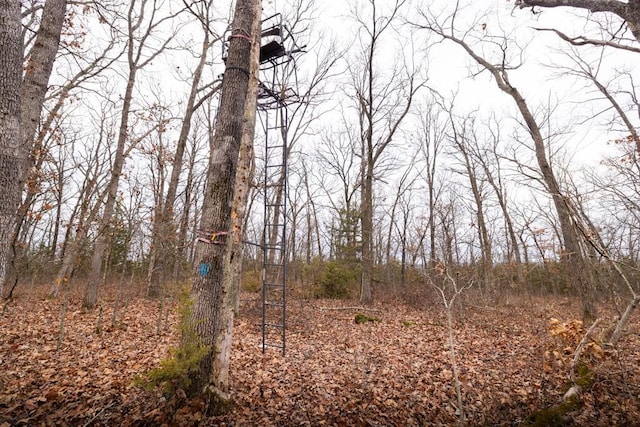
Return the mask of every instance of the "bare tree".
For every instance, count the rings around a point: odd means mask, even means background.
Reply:
[[[394,0],[386,14],[380,10],[377,0],[367,0],[354,14],[360,33],[358,40],[360,50],[359,61],[350,64],[349,71],[352,81],[352,88],[357,110],[361,148],[361,188],[362,258],[362,283],[360,299],[363,304],[370,304],[373,298],[372,289],[372,275],[374,263],[374,182],[384,153],[394,140],[402,123],[409,113],[416,92],[423,86],[416,68],[403,57],[397,58],[394,62],[394,68],[386,75],[382,70],[381,47],[385,36],[393,31],[393,26],[407,0]]]
[[[514,263],[518,282],[522,281],[523,277],[522,262],[520,248],[520,243],[516,235],[508,204],[507,186],[504,180],[504,173],[501,164],[502,155],[499,151],[499,147],[505,142],[501,135],[501,129],[503,125],[495,115],[491,114],[490,119],[482,120],[467,118],[469,122],[465,128],[466,132],[462,137],[464,143],[463,150],[465,151],[471,165],[480,169],[476,173],[492,189],[504,220],[505,226],[506,260],[510,263]],[[480,238],[482,243],[484,233],[488,239],[489,233],[480,229]],[[485,251],[490,250],[490,247],[485,247]],[[478,225],[486,230],[486,226]],[[478,218],[478,222],[482,221]]]
[[[199,145],[201,143],[196,130],[192,139],[188,157],[186,171],[187,171],[182,198],[182,210],[180,214],[179,223],[176,241],[176,249],[182,259],[189,264],[193,261],[190,256],[193,245],[193,239],[188,242],[187,237],[189,229],[189,225],[198,223],[191,217],[197,217],[197,208],[199,196],[202,192],[196,191],[202,184],[203,177],[199,175],[197,170]],[[177,262],[174,268],[178,268]],[[176,272],[173,276],[177,276]]]
[[[457,19],[459,11],[457,3],[454,10],[446,19],[437,18],[424,9],[421,13],[422,23],[416,25],[420,28],[426,29],[459,46],[483,69],[491,74],[499,89],[511,97],[524,121],[534,146],[539,169],[548,193],[552,198],[561,229],[564,246],[561,256],[568,268],[569,277],[573,278],[577,290],[581,298],[584,319],[597,319],[597,313],[592,285],[587,278],[580,241],[580,237],[574,223],[568,206],[568,202],[552,168],[547,155],[547,144],[540,127],[536,119],[519,90],[510,82],[509,71],[514,69],[514,65],[509,64],[509,39],[505,36],[491,37],[491,43],[496,49],[497,61],[490,61],[476,52],[468,40],[474,36],[474,30],[466,31],[461,37],[456,34]],[[471,26],[471,28],[483,28],[480,24]],[[480,40],[484,37],[483,33],[478,36]],[[464,28],[469,28],[466,23]]]
[[[412,214],[415,208],[414,199],[415,189],[413,185],[402,192],[398,205],[400,213],[400,221],[394,221],[394,227],[397,234],[398,234],[400,246],[400,285],[403,289],[406,285],[407,273],[407,262],[409,247],[410,222],[412,218]]]
[[[73,166],[79,170],[82,181],[76,184],[77,190],[76,202],[71,211],[61,253],[61,264],[52,283],[51,296],[58,296],[62,286],[68,282],[76,267],[83,248],[87,246],[89,233],[101,206],[101,202],[104,198],[108,181],[107,173],[109,166],[105,160],[104,152],[109,150],[109,142],[115,135],[115,117],[112,117],[111,112],[114,107],[113,103],[107,100],[101,106],[94,119],[98,124],[96,133],[85,139],[86,154],[79,150],[77,154],[72,154]],[[75,144],[71,143],[69,149],[73,150]]]
[[[301,160],[301,177],[305,192],[306,200],[305,213],[306,227],[307,235],[306,233],[305,260],[307,265],[311,264],[313,252],[317,249],[317,256],[321,261],[323,258],[323,254],[320,235],[318,217],[318,208],[315,201],[317,189],[312,189],[310,182],[310,174],[309,167],[304,156]]]
[[[436,208],[441,190],[438,186],[437,179],[437,172],[439,168],[439,158],[441,154],[446,136],[446,127],[443,120],[440,118],[441,110],[435,101],[429,103],[419,114],[420,118],[418,127],[419,131],[420,150],[422,154],[424,165],[421,175],[427,186],[428,220],[427,225],[429,241],[429,251],[428,262],[431,267],[435,266],[437,260],[436,251]],[[417,247],[422,247],[424,238],[427,237],[425,232],[420,240]]]
[[[126,145],[131,138],[129,122],[137,73],[150,63],[163,52],[172,39],[171,35],[166,36],[159,46],[150,46],[150,43],[159,31],[163,29],[162,25],[174,18],[176,13],[160,16],[159,4],[150,4],[143,0],[132,0],[127,10],[125,21],[126,54],[127,60],[126,85],[122,98],[121,118],[116,147],[111,167],[111,175],[107,188],[106,198],[100,221],[99,234],[94,246],[92,261],[91,275],[86,287],[83,305],[87,308],[95,307],[97,300],[97,289],[102,277],[101,269],[105,251],[107,247],[110,224],[114,213],[117,196],[119,181],[122,174],[127,152]],[[137,137],[130,145],[129,149],[142,139]],[[164,125],[158,123],[158,128]]]
[[[594,87],[600,95],[600,99],[591,99],[591,101],[603,101],[611,106],[604,111],[612,110],[613,114],[611,121],[611,130],[615,132],[624,132],[628,134],[631,141],[635,144],[636,149],[640,154],[640,136],[634,122],[632,114],[637,115],[640,111],[640,105],[635,90],[635,81],[632,73],[621,69],[615,71],[614,76],[606,80],[602,75],[606,73],[605,48],[600,48],[595,61],[589,61],[577,47],[570,47],[565,53],[565,57],[569,59],[569,65],[557,65],[551,66],[558,70],[558,75],[573,76],[586,82]],[[629,89],[624,89],[625,85]]]
[[[415,180],[416,157],[418,153],[414,153],[410,161],[408,166],[398,181],[390,210],[388,213],[389,219],[386,236],[386,247],[384,251],[384,259],[386,271],[386,282],[392,282],[392,258],[393,234],[394,230],[398,233],[401,256],[401,285],[404,286],[405,282],[407,229],[408,221],[411,208],[408,202],[407,195],[411,194]],[[398,210],[402,215],[402,219],[403,227],[399,228],[397,218]]]
[[[613,156],[604,160],[603,163],[607,171],[605,174],[590,173],[590,179],[599,191],[597,199],[600,205],[605,218],[611,221],[611,226],[615,231],[611,237],[609,243],[605,243],[599,230],[606,227],[597,227],[587,223],[582,230],[587,240],[597,253],[608,262],[621,280],[629,296],[626,308],[621,313],[618,321],[610,336],[606,337],[612,344],[616,345],[623,335],[624,329],[640,301],[640,290],[635,282],[629,278],[626,272],[635,270],[637,251],[634,240],[640,232],[640,190],[637,184],[637,176],[640,172],[640,157],[633,138],[629,137],[618,141],[617,149]],[[621,246],[624,238],[620,229],[626,229],[629,236],[628,247],[624,250],[615,251],[612,247],[617,240]],[[612,208],[612,206],[619,206],[624,208]],[[617,295],[615,287],[612,291]]]
[[[510,244],[508,250],[508,262],[514,261],[516,265],[518,281],[522,281],[523,277],[522,273],[522,258],[519,243],[508,206],[508,196],[500,161],[501,157],[498,151],[498,147],[502,141],[500,131],[501,125],[493,115],[487,126],[489,147],[484,149],[479,148],[479,138],[475,136],[475,149],[471,152],[481,166],[484,171],[487,181],[494,191],[501,211],[504,217],[507,235],[507,239]]]
[[[20,141],[15,148],[20,151],[15,154],[19,159],[17,175],[14,179],[20,192],[27,176],[33,137],[39,124],[49,80],[58,48],[67,4],[66,0],[52,0],[45,3],[40,21],[40,25],[37,31],[26,63],[24,75],[21,83],[15,86],[20,92],[19,100],[20,116]],[[3,230],[0,239],[0,247],[4,247],[4,233],[8,233],[8,238],[11,242],[18,231],[11,233],[18,222],[7,223],[3,222],[0,226]],[[0,259],[0,288],[0,296],[2,293],[8,260],[4,260],[4,256],[14,256],[1,254]],[[7,209],[14,209],[13,204],[9,202]],[[20,47],[20,57],[24,49]],[[9,80],[7,84],[16,84]],[[19,33],[22,37],[22,26]],[[11,186],[7,192],[11,193]],[[0,249],[0,254],[5,250]],[[18,9],[18,15],[22,12]],[[8,42],[13,40],[9,37]],[[17,211],[11,214],[16,215]],[[6,169],[8,174],[10,169]]]
[[[464,409],[464,403],[459,376],[457,362],[458,358],[455,349],[455,327],[453,319],[453,309],[457,298],[462,295],[464,291],[470,288],[474,284],[471,281],[464,284],[459,284],[459,277],[454,277],[454,273],[451,271],[452,267],[438,263],[434,268],[435,276],[435,280],[427,275],[427,282],[433,286],[440,294],[445,310],[447,321],[448,340],[450,357],[452,366],[453,379],[458,405],[456,413],[459,416],[460,422],[463,426],[466,422],[466,417]]]
[[[217,92],[219,85],[217,81],[212,82],[200,87],[204,69],[209,60],[209,51],[211,47],[219,38],[212,30],[210,25],[212,3],[198,2],[190,5],[188,9],[200,23],[202,27],[203,38],[199,54],[199,61],[191,77],[191,86],[185,107],[185,111],[175,151],[173,155],[171,172],[165,195],[161,194],[153,224],[152,250],[150,255],[148,296],[157,297],[162,287],[162,283],[166,278],[166,274],[176,262],[176,228],[174,220],[174,212],[178,187],[183,166],[183,160],[186,146],[190,132],[193,114],[202,104],[205,99]]]
[[[45,2],[40,24],[32,47],[28,54],[21,90],[21,129],[22,147],[24,158],[27,159],[31,153],[34,136],[41,122],[41,116],[49,81],[60,42],[67,4],[67,0],[51,0]],[[25,180],[29,165],[25,164],[21,174],[21,182]]]
[[[447,108],[450,120],[451,132],[450,139],[454,148],[460,156],[462,165],[465,170],[475,205],[475,222],[477,227],[481,253],[481,268],[483,280],[485,286],[490,286],[492,281],[493,260],[492,251],[492,242],[490,238],[485,217],[485,205],[486,193],[483,187],[485,180],[477,161],[471,153],[471,148],[473,137],[473,131],[474,124],[472,118],[473,114],[461,119],[454,117],[453,112],[453,106]]]
[[[280,130],[282,140],[287,142],[286,162],[292,164],[300,142],[305,137],[313,132],[313,127],[321,116],[327,112],[327,108],[321,108],[328,95],[327,81],[336,74],[336,65],[342,56],[337,51],[334,41],[329,41],[328,46],[324,47],[321,43],[316,43],[311,49],[318,53],[315,57],[315,61],[307,77],[298,81],[298,74],[297,65],[288,63],[276,71],[275,69],[263,71],[264,79],[284,92],[287,105],[286,115],[283,108],[274,113],[279,115],[278,121],[283,124],[287,122]],[[313,8],[314,2],[307,0],[293,0],[289,6],[290,12],[285,20],[291,34],[298,35],[306,30],[306,20],[311,19],[314,12]],[[287,170],[274,170],[273,179],[273,200],[269,203],[275,206],[281,206],[284,198],[284,182],[287,178]],[[299,102],[289,102],[286,98],[287,88],[295,88],[304,87],[303,91],[297,95]],[[270,222],[276,224],[281,223],[280,209],[272,209]],[[273,227],[271,231],[270,241],[276,241],[277,228]],[[276,253],[272,250],[269,255],[269,259],[273,259]],[[296,44],[301,44],[306,47],[302,40],[297,40]],[[303,49],[298,46],[294,49]]]
[[[31,208],[35,198],[38,194],[39,182],[43,176],[42,169],[49,160],[47,156],[51,148],[50,143],[57,141],[56,132],[60,131],[61,124],[64,108],[74,96],[74,92],[84,84],[97,76],[110,66],[120,55],[115,55],[112,59],[108,56],[115,46],[113,39],[96,57],[90,60],[66,82],[60,86],[49,87],[46,98],[47,110],[38,126],[35,138],[24,142],[24,146],[30,146],[30,153],[24,167],[27,183],[23,199],[18,209],[15,229],[13,237],[14,245],[18,244],[17,239],[28,212]],[[74,62],[80,62],[81,58],[74,54]],[[32,96],[36,96],[35,91],[31,90]]]
[[[321,136],[321,147],[316,155],[319,167],[322,172],[318,178],[318,185],[325,194],[337,222],[332,220],[330,232],[331,236],[330,257],[347,258],[355,260],[361,251],[357,222],[359,218],[358,193],[362,180],[360,179],[357,155],[358,137],[343,115],[342,119],[343,129],[339,134],[328,132]]]

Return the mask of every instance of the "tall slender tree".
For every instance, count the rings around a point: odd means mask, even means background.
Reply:
[[[461,164],[464,168],[475,204],[475,221],[478,232],[481,252],[481,264],[482,275],[485,286],[490,286],[492,281],[493,260],[492,253],[492,244],[485,217],[485,210],[486,192],[484,189],[484,178],[481,173],[477,163],[474,158],[470,153],[471,150],[469,146],[470,136],[473,131],[473,117],[458,118],[454,116],[452,105],[448,110],[451,128],[451,133],[450,137],[452,145],[459,155]]]
[[[218,40],[210,25],[212,4],[205,2],[191,4],[189,10],[201,24],[203,32],[203,39],[199,54],[199,61],[193,73],[191,80],[191,86],[187,100],[178,139],[173,157],[171,173],[164,200],[161,193],[154,220],[151,256],[150,255],[148,296],[155,297],[159,295],[163,282],[174,263],[178,261],[176,257],[176,227],[174,215],[178,186],[183,168],[183,161],[190,131],[193,115],[206,99],[218,90],[219,86],[213,82],[205,86],[214,88],[202,97],[201,93],[203,89],[200,85],[205,67],[209,60],[209,51],[214,42]]]
[[[361,150],[361,198],[362,250],[362,283],[360,299],[363,304],[370,304],[373,298],[372,289],[372,273],[374,264],[374,181],[384,154],[396,137],[399,129],[410,110],[415,94],[422,86],[417,69],[399,57],[395,62],[395,69],[389,70],[387,75],[382,69],[382,47],[385,35],[392,31],[406,0],[393,1],[386,15],[381,9],[378,0],[368,0],[365,7],[354,13],[362,35],[359,39],[360,60],[349,68],[358,116]]]
[[[429,241],[429,246],[428,263],[431,267],[435,267],[437,261],[436,246],[436,216],[437,206],[442,192],[442,188],[437,181],[437,172],[439,169],[444,142],[446,138],[446,125],[444,119],[440,115],[443,113],[436,102],[429,100],[427,106],[419,112],[420,119],[418,127],[418,135],[424,168],[421,172],[421,176],[426,185],[428,214],[427,228],[419,240],[418,247],[422,248],[424,244],[424,240],[428,233]]]
[[[130,129],[130,117],[136,80],[139,71],[148,65],[163,52],[172,39],[171,35],[165,36],[158,47],[149,45],[162,29],[163,24],[171,21],[179,12],[169,14],[164,16],[160,16],[160,5],[154,2],[150,3],[145,0],[132,0],[127,9],[126,20],[126,51],[127,65],[125,90],[122,96],[122,104],[121,117],[116,146],[112,162],[111,173],[99,226],[99,230],[92,255],[91,274],[86,286],[83,304],[86,308],[94,308],[97,302],[97,290],[102,277],[102,264],[108,244],[108,238],[112,219],[114,215],[120,178],[123,172],[127,150],[126,144],[131,140]],[[136,144],[131,142],[130,148]]]

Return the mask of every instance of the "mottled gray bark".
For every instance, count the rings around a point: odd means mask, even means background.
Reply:
[[[254,169],[254,144],[258,87],[257,81],[259,72],[260,37],[261,31],[260,20],[255,20],[252,28],[253,42],[250,55],[250,79],[246,97],[244,112],[244,122],[241,141],[231,215],[232,215],[231,252],[237,254],[230,262],[230,274],[224,279],[228,282],[227,286],[231,289],[231,297],[234,309],[234,315],[238,314],[239,310],[241,277],[243,256],[243,240],[245,228],[245,220],[249,195]],[[226,321],[227,334],[231,334],[233,325],[233,317],[228,317]],[[220,356],[227,359],[220,364],[228,368],[230,351]],[[232,314],[227,312],[228,316]]]
[[[182,337],[183,345],[205,345],[208,353],[202,359],[196,372],[191,374],[192,384],[190,394],[205,394],[213,405],[212,409],[221,408],[229,399],[229,361],[233,328],[233,314],[235,306],[237,275],[233,274],[235,262],[239,262],[238,242],[233,243],[238,237],[239,204],[234,203],[234,196],[238,197],[236,186],[239,156],[244,132],[256,123],[246,122],[251,119],[246,116],[248,94],[255,90],[257,85],[256,67],[251,66],[253,48],[257,41],[256,33],[260,26],[261,0],[237,0],[222,86],[220,105],[216,118],[215,132],[209,167],[200,227],[208,235],[221,234],[216,243],[197,241],[195,260],[196,271],[191,291],[193,306],[187,325],[189,329]]]
[[[20,86],[22,78],[22,28],[20,14],[20,3],[15,1],[5,1],[0,4],[0,189],[0,252],[0,296],[3,296],[3,287],[11,254],[11,237],[17,208],[19,204],[21,195],[20,176],[20,167],[25,158],[24,153],[21,149],[20,128]]]
[[[9,233],[9,242],[15,249],[21,225],[35,192],[35,176],[28,177],[30,172],[39,157],[36,153],[37,149],[34,145],[34,137],[40,124],[44,101],[48,90],[48,83],[57,53],[66,10],[67,0],[50,0],[45,3],[42,14],[40,25],[36,33],[34,42],[23,72],[22,83],[17,85],[15,89],[20,91],[20,135],[16,142],[16,155],[20,158],[18,174],[15,178],[16,183],[21,193],[27,181],[27,196],[25,202],[14,212],[15,220],[10,224],[2,223],[2,233]],[[0,278],[0,289],[7,278],[4,272]],[[21,62],[23,57],[23,47],[21,38],[20,51]],[[16,257],[16,253],[10,253],[8,262]],[[17,271],[14,271],[15,280],[17,280]],[[20,72],[24,68],[20,63]]]
[[[33,164],[35,158],[32,154],[33,139],[40,124],[42,111],[49,80],[57,53],[66,12],[67,0],[47,0],[44,5],[41,21],[33,47],[30,52],[25,68],[23,82],[21,88],[21,134],[23,155],[25,159],[30,159],[21,171],[23,183],[27,176],[28,170]]]

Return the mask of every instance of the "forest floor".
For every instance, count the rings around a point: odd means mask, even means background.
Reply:
[[[260,313],[257,294],[244,294],[234,334],[231,375],[234,404],[228,415],[206,419],[195,404],[182,401],[182,408],[175,410],[176,399],[164,400],[158,391],[146,391],[132,384],[133,377],[157,365],[176,341],[176,302],[168,300],[160,312],[159,302],[145,299],[130,291],[120,292],[120,298],[104,296],[99,309],[89,312],[80,309],[80,292],[72,292],[61,300],[46,299],[46,288],[23,290],[0,317],[0,427],[19,425],[209,425],[246,426],[289,425],[388,426],[450,425],[458,423],[456,393],[454,385],[445,312],[437,300],[428,303],[416,298],[411,306],[390,299],[377,302],[372,310],[363,311],[357,302],[330,300],[291,300],[288,309],[287,354],[283,357],[279,350],[261,351]],[[640,320],[637,312],[617,350],[602,350],[594,343],[586,347],[588,369],[581,369],[583,387],[579,404],[530,416],[543,408],[557,408],[567,388],[572,354],[586,327],[570,321],[577,318],[578,307],[563,297],[516,297],[491,307],[481,302],[482,298],[467,294],[454,310],[456,347],[464,411],[469,425],[521,425],[538,419],[538,425],[640,425]],[[380,320],[356,325],[354,317],[358,311]],[[550,334],[551,318],[559,319],[554,330],[564,332],[557,337]]]

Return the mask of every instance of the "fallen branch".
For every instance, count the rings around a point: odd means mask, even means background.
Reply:
[[[576,371],[580,356],[581,353],[585,345],[587,344],[589,337],[601,319],[596,319],[591,326],[587,331],[583,337],[581,341],[576,348],[572,362],[570,366],[570,376],[571,382],[575,384]]]
[[[115,403],[111,403],[103,408],[98,412],[95,414],[93,418],[92,418],[83,425],[83,427],[87,427],[93,423],[96,419],[108,409],[115,405]]]
[[[320,306],[318,307],[314,306],[315,309],[322,310],[330,311],[335,310],[354,310],[365,311],[378,312],[382,312],[382,310],[378,309],[368,308],[360,306],[336,307],[324,307]]]
[[[487,306],[470,305],[467,307],[469,307],[481,310],[493,311],[501,313],[502,312],[501,309],[491,307]]]
[[[640,294],[634,294],[632,299],[627,306],[627,307],[617,323],[615,329],[611,335],[608,340],[610,344],[616,347],[619,341],[624,335],[624,328],[630,319],[633,312],[637,306],[640,302]]]

